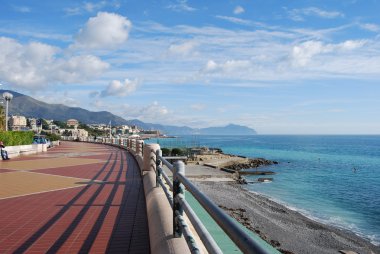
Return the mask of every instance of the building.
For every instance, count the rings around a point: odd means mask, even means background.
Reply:
[[[17,131],[25,129],[27,125],[27,121],[25,117],[23,116],[11,116],[9,120],[9,124],[11,128],[11,129]]]
[[[38,129],[37,123],[37,119],[33,118],[28,118],[29,123],[30,127],[33,131],[37,131]]]
[[[86,130],[82,129],[59,129],[54,133],[59,133],[61,135],[65,134],[66,136],[65,132],[70,134],[68,135],[75,138],[81,138],[88,137],[88,132]]]
[[[67,120],[66,124],[68,125],[66,126],[73,127],[78,127],[79,125],[79,124],[78,120],[74,119],[70,119],[68,120]]]

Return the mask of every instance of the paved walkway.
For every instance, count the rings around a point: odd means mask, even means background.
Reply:
[[[60,147],[51,148],[48,152],[30,156],[24,156],[5,161],[0,161],[0,253],[149,253],[149,235],[147,223],[145,201],[142,183],[138,167],[132,156],[125,151],[107,145],[69,142],[62,142]]]

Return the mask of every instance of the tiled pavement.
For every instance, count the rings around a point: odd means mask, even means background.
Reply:
[[[36,155],[14,158],[8,161],[0,161],[0,253],[150,253],[149,234],[147,225],[145,201],[141,179],[138,167],[132,156],[125,151],[105,145],[68,142],[63,142],[61,146],[51,149],[47,152]]]

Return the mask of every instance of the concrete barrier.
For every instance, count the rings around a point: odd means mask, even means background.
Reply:
[[[11,158],[17,157],[21,155],[35,154],[41,152],[46,152],[48,147],[47,148],[47,144],[30,144],[30,145],[10,146],[6,146],[4,150],[6,150],[10,159]],[[54,141],[55,142],[54,145],[59,145],[59,140],[58,142]]]
[[[30,145],[11,146],[8,146],[3,149],[7,151],[9,158],[13,158],[19,156],[23,154],[27,155],[28,154],[33,154],[44,151],[43,150],[43,145],[41,144],[32,144]]]
[[[143,151],[143,162],[141,167],[146,201],[147,213],[149,229],[151,252],[153,254],[182,253],[190,253],[189,248],[184,238],[175,238],[173,235],[173,211],[162,188],[156,186],[156,151],[160,149],[159,144],[145,144]],[[139,158],[142,157],[138,155],[135,157]]]
[[[156,159],[156,151],[160,149],[160,146],[157,144],[146,144],[143,149],[143,153],[144,155],[143,160],[143,164],[142,171],[156,171],[156,163],[155,165]]]
[[[180,253],[182,254],[191,253],[184,237],[178,238],[174,238],[173,233],[173,213],[166,196],[161,187],[156,188],[156,176],[154,171],[144,172],[143,179],[144,189],[146,201],[149,230],[151,253],[154,254],[161,254]]]

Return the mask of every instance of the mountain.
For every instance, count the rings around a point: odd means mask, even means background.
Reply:
[[[245,126],[236,125],[234,124],[230,124],[226,126],[220,127],[198,128],[192,128],[185,126],[176,126],[156,124],[149,123],[145,123],[139,120],[136,119],[132,120],[128,120],[128,125],[135,125],[140,127],[146,130],[159,130],[163,133],[171,135],[256,135],[257,133],[255,130]]]
[[[60,104],[49,104],[35,99],[29,96],[18,93],[13,91],[5,90],[0,90],[0,94],[1,94],[7,91],[13,94],[13,98],[9,104],[9,110],[10,114],[17,115],[22,115],[28,117],[51,119],[62,121],[65,121],[71,118],[76,119],[83,123],[89,124],[100,123],[107,123],[111,120],[113,124],[118,125],[127,124],[126,120],[109,112],[105,111],[95,112],[90,111],[77,107],[70,107]]]
[[[216,132],[217,134],[218,135],[254,135],[258,133],[255,130],[245,126],[236,125],[234,124],[229,124],[229,125],[222,127],[214,127],[204,128],[199,130],[201,135],[215,135]]]
[[[135,125],[140,127],[144,129],[145,130],[160,130],[160,132],[165,134],[172,135],[191,135],[196,134],[197,130],[186,126],[176,126],[166,125],[147,123],[142,122],[139,120],[135,119],[133,120],[129,120],[127,121],[129,125]]]
[[[86,124],[107,123],[112,122],[112,125],[135,125],[145,130],[158,130],[162,133],[169,135],[252,135],[256,134],[256,130],[246,127],[232,124],[222,127],[213,127],[200,129],[192,128],[185,126],[177,126],[146,123],[136,119],[130,120],[126,120],[123,118],[106,111],[94,112],[78,107],[69,107],[62,104],[49,104],[35,99],[29,96],[9,90],[0,90],[0,94],[5,92],[9,92],[13,94],[13,98],[9,105],[9,110],[10,114],[36,118],[52,119],[61,121],[65,121],[71,118],[76,119],[81,122]]]

